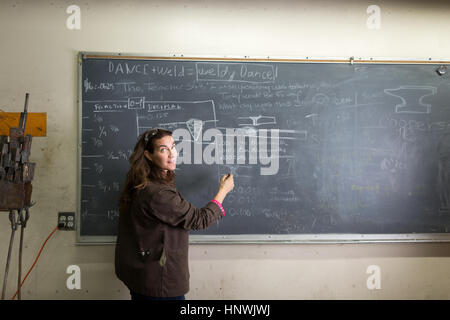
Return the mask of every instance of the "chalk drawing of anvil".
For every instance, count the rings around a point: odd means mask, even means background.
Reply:
[[[429,86],[400,86],[399,88],[393,89],[385,89],[384,92],[390,95],[401,99],[402,103],[396,105],[395,110],[396,113],[424,113],[426,114],[431,113],[431,105],[422,102],[425,97],[437,94],[437,88]]]

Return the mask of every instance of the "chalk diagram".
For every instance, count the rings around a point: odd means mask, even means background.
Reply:
[[[431,114],[431,105],[422,102],[425,97],[434,95],[438,92],[436,87],[422,86],[407,86],[403,85],[395,89],[385,89],[384,92],[389,95],[396,97],[402,100],[402,103],[395,106],[395,113],[400,114]],[[396,148],[399,152],[400,159],[405,159],[411,151],[408,149],[414,148],[416,140],[414,136],[410,135],[407,121],[403,120],[399,120],[399,125],[398,148]]]
[[[237,117],[241,123],[237,124],[240,126],[248,126],[255,127],[263,125],[272,124],[276,124],[276,120],[275,117],[258,115],[260,116]],[[251,122],[247,122],[247,120],[251,120]]]
[[[307,130],[294,130],[278,129],[277,124],[276,117],[270,116],[259,115],[257,116],[237,117],[238,122],[237,125],[241,130],[236,131],[238,136],[241,135],[255,140],[261,138],[259,131],[262,127],[266,130],[277,129],[278,133],[279,145],[278,156],[275,156],[279,162],[279,170],[275,177],[278,179],[292,179],[295,175],[295,156],[286,152],[284,146],[288,145],[294,141],[292,140],[306,141],[307,137]],[[260,173],[257,170],[259,166],[249,165],[233,165],[225,164],[221,166],[227,169],[221,169],[225,174],[229,172],[241,178],[253,178]],[[250,152],[257,152],[257,146],[249,144],[249,148],[241,151]],[[269,146],[258,143],[258,148],[268,148],[261,151],[268,152],[269,150]],[[217,127],[220,129],[228,129],[221,127]]]
[[[127,108],[136,112],[136,120],[137,136],[152,128],[158,127],[173,131],[182,128],[188,130],[190,137],[187,142],[195,144],[208,145],[212,143],[208,141],[203,141],[202,136],[205,131],[211,128],[219,129],[223,136],[223,140],[245,138],[260,140],[261,136],[260,128],[264,127],[265,132],[271,129],[278,129],[280,143],[286,145],[293,140],[307,141],[307,130],[286,130],[276,128],[277,122],[275,117],[262,115],[243,117],[238,117],[236,127],[217,127],[217,123],[215,106],[213,100],[197,101],[158,101],[146,100],[146,97],[130,97],[127,102]],[[218,164],[218,175],[230,173],[240,178],[252,178],[259,174],[256,170],[261,166],[253,164],[242,164],[236,163],[236,154],[226,156],[233,157],[232,161],[226,161]],[[282,152],[276,157],[278,161],[282,161],[281,168],[283,172],[278,173],[277,178],[292,178],[295,173],[295,155]],[[244,150],[239,148],[238,152],[257,152],[258,147],[268,154],[269,148],[261,143],[245,144]],[[223,148],[215,141],[217,148]],[[186,120],[186,113],[191,117]],[[265,135],[264,139],[269,140]],[[228,132],[232,132],[232,137]]]
[[[136,111],[137,134],[138,136],[147,130],[155,127],[155,122],[157,122],[156,127],[163,128],[169,130],[174,130],[180,128],[186,128],[190,133],[194,142],[201,140],[199,137],[203,129],[207,129],[211,127],[215,127],[216,119],[215,109],[213,100],[197,101],[145,101],[145,97],[141,108]],[[186,121],[186,113],[192,116]]]
[[[392,142],[392,147],[391,149],[392,157],[383,159],[381,163],[381,169],[390,172],[392,176],[389,177],[391,187],[397,192],[399,188],[396,177],[402,170],[406,169],[408,159],[412,158],[417,150],[417,138],[410,126],[408,121],[401,119],[398,122],[398,135]],[[436,95],[437,91],[437,87],[427,86],[422,86],[402,85],[396,88],[385,89],[384,92],[401,100],[401,103],[396,105],[394,110],[395,114],[404,115],[428,115],[432,113],[432,108],[431,104],[424,103],[423,98]]]
[[[420,113],[427,114],[431,113],[431,105],[423,102],[423,98],[437,94],[437,88],[429,86],[413,86],[403,85],[399,87],[394,89],[385,89],[384,92],[389,95],[396,97],[402,100],[402,103],[395,106],[395,113]]]

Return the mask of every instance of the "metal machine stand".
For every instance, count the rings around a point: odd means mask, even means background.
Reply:
[[[20,224],[21,227],[19,250],[18,281],[18,299],[21,300],[22,255],[24,231],[29,217],[29,208],[32,206],[31,201],[32,185],[31,184],[34,174],[35,163],[28,162],[31,146],[32,135],[24,135],[26,123],[28,99],[29,95],[27,92],[24,111],[21,115],[18,128],[10,128],[10,133],[9,137],[0,135],[0,211],[9,211],[9,218],[11,225],[11,234],[6,265],[1,299],[4,300],[6,292],[8,275],[15,233]]]

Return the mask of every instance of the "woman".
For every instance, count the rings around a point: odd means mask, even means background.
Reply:
[[[115,255],[115,268],[116,274],[130,290],[132,299],[184,299],[184,295],[189,291],[188,249],[189,239],[189,229],[203,229],[213,224],[225,215],[221,204],[226,196],[234,187],[233,175],[225,175],[221,178],[218,191],[214,198],[204,208],[197,208],[181,197],[174,184],[177,153],[171,131],[160,129],[152,129],[141,135],[130,158],[130,167],[119,203],[120,208],[119,227]]]

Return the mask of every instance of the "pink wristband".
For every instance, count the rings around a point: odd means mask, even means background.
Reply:
[[[218,205],[222,212],[223,216],[225,216],[225,212],[221,204],[221,203],[214,199],[209,202],[217,203],[216,204]]]

